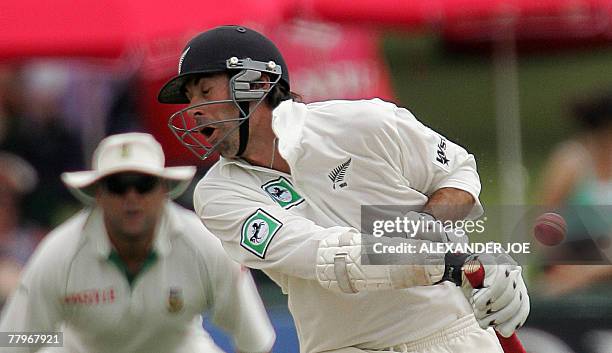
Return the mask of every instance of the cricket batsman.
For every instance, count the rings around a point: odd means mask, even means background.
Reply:
[[[159,93],[158,101],[168,104],[189,104],[170,117],[169,126],[186,147],[204,160],[217,150],[222,157],[198,184],[194,194],[194,208],[206,227],[221,240],[230,257],[246,266],[263,270],[287,295],[303,353],[414,352],[424,353],[503,352],[491,327],[508,336],[524,323],[529,311],[529,299],[521,274],[521,267],[506,259],[485,265],[485,288],[475,291],[463,280],[462,265],[470,255],[455,256],[449,254],[407,263],[371,266],[362,264],[362,237],[360,230],[361,205],[412,205],[420,207],[412,216],[443,220],[479,216],[482,211],[478,199],[480,183],[474,158],[462,148],[422,124],[408,110],[378,99],[355,101],[338,100],[301,104],[290,90],[289,72],[281,53],[269,39],[254,30],[240,26],[221,26],[197,35],[186,44],[178,64],[178,75],[165,84]],[[417,242],[454,242],[453,234],[425,232],[407,240]]]

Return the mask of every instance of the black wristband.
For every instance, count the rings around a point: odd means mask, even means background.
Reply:
[[[464,264],[471,255],[472,254],[453,253],[449,252],[445,254],[445,269],[444,274],[440,282],[445,281],[449,281],[454,283],[458,286],[462,286],[462,268]]]

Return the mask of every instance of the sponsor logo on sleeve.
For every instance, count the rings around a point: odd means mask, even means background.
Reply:
[[[447,140],[442,137],[440,137],[440,142],[438,143],[435,158],[434,163],[445,170],[449,171],[449,164],[450,160],[447,157]]]
[[[283,208],[288,209],[301,203],[305,200],[301,195],[296,192],[292,185],[287,179],[283,177],[279,177],[279,178],[262,185],[262,189],[277,203]]]
[[[261,209],[259,209],[249,217],[243,224],[240,244],[247,250],[260,258],[264,259],[266,254],[267,249],[274,235],[279,231],[283,224],[271,215]]]

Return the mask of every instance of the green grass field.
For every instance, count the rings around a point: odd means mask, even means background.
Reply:
[[[393,85],[399,102],[410,110],[421,120],[436,130],[464,146],[476,156],[483,186],[481,198],[484,204],[499,204],[498,173],[498,161],[496,143],[493,69],[491,55],[487,53],[462,53],[446,50],[440,38],[429,34],[408,36],[404,33],[388,33],[381,45],[390,70]],[[542,166],[554,146],[575,131],[575,127],[567,113],[567,102],[577,95],[582,95],[595,88],[612,86],[612,51],[612,47],[587,50],[568,50],[563,52],[520,55],[518,61],[518,77],[524,160],[528,182],[528,194],[525,198],[531,203],[538,204],[536,196]]]

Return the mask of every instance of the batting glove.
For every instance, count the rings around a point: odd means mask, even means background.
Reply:
[[[472,289],[468,281],[462,281],[462,288],[466,296],[473,306],[475,316],[479,324],[483,329],[492,326],[504,337],[509,337],[517,329],[523,325],[527,318],[530,310],[530,301],[522,275],[522,269],[508,254],[496,254],[495,256],[487,254],[488,255],[473,255],[483,264],[485,276],[482,289]]]

